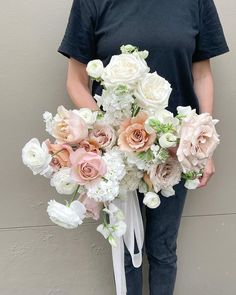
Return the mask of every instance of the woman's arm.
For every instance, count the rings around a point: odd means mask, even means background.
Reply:
[[[92,96],[90,90],[89,81],[89,77],[86,71],[86,64],[80,62],[75,59],[71,58],[70,58],[68,63],[67,82],[66,81],[67,90],[68,94],[75,105],[75,106],[79,108],[84,107],[88,108],[92,110],[99,110],[99,108],[96,102]]]
[[[196,94],[198,98],[199,103],[200,113],[207,112],[211,114],[212,116],[213,112],[213,107],[214,87],[213,78],[211,70],[210,61],[210,59],[202,61],[193,63],[192,71],[194,82],[194,89]],[[210,158],[205,168],[203,176],[200,178],[200,182],[199,187],[204,187],[207,183],[212,175],[215,173],[215,169],[214,162],[212,158]]]

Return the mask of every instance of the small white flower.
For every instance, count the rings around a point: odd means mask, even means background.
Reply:
[[[188,189],[196,189],[198,186],[200,182],[200,181],[197,177],[196,179],[190,180],[186,180],[185,184],[183,185]]]
[[[177,137],[172,133],[165,133],[161,135],[159,139],[159,143],[162,148],[164,148],[175,147],[176,145]]]
[[[158,207],[160,204],[161,203],[158,194],[157,194],[153,192],[148,192],[147,194],[146,192],[144,199],[143,198],[143,203],[148,207],[153,209]]]
[[[46,111],[45,113],[44,111],[43,118],[46,125],[46,129],[45,129],[51,136],[52,132],[53,116],[50,112]]]
[[[102,224],[98,225],[98,226],[96,230],[102,234],[105,239],[107,239],[109,236],[110,235],[110,231],[108,227],[103,224]]]
[[[86,209],[84,205],[80,202],[77,200],[72,202],[69,207],[59,203],[54,200],[50,200],[48,203],[47,211],[52,222],[62,227],[69,229],[77,228],[79,225],[83,223],[83,219],[85,218]]]
[[[185,107],[183,106],[179,106],[178,105],[177,110],[178,115],[186,116],[191,113],[192,110],[190,106]]]
[[[110,215],[112,217],[118,220],[124,220],[124,218],[125,218],[123,213],[117,206],[112,203],[110,203],[108,208],[104,208],[103,211],[104,211]]]
[[[27,167],[31,169],[34,175],[39,174],[43,175],[52,170],[51,170],[49,165],[52,159],[52,156],[50,155],[46,144],[43,142],[41,147],[39,141],[37,138],[33,138],[27,143],[26,143],[22,150],[22,158],[23,162]]]
[[[86,70],[89,76],[91,76],[91,77],[96,79],[100,78],[103,73],[104,69],[104,67],[102,61],[98,59],[93,59],[95,60],[89,61],[89,63],[87,65]]]
[[[55,187],[58,193],[60,194],[64,194],[68,195],[72,194],[75,190],[78,184],[71,179],[70,175],[71,169],[67,167],[62,167],[58,172],[54,173],[53,177],[52,177],[50,182],[51,186]]]
[[[165,197],[169,197],[175,195],[175,191],[172,186],[170,186],[165,188],[164,187],[161,191],[161,194]]]

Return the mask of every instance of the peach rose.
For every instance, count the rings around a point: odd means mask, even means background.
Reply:
[[[102,123],[98,123],[100,124],[95,124],[93,128],[89,133],[89,139],[96,142],[99,147],[105,150],[109,149],[115,144],[116,138],[115,130],[110,126]]]
[[[63,167],[70,167],[70,162],[69,157],[71,152],[73,151],[71,146],[70,146],[66,144],[52,144],[48,138],[45,142],[47,146],[49,153],[52,153],[56,155],[53,155],[52,160],[50,164],[54,169],[54,170],[58,170]]]
[[[65,109],[63,106],[59,106],[57,110],[57,113],[53,120],[52,125],[52,135],[56,138],[58,143],[64,143],[75,144],[86,138],[88,134],[88,129],[85,122],[79,115],[74,112],[70,110]]]
[[[87,193],[82,193],[79,198],[79,201],[85,206],[86,210],[86,217],[89,218],[93,218],[94,220],[98,220],[100,216],[100,212],[104,206],[103,203],[104,202],[98,202],[93,199],[89,198],[86,194]]]
[[[101,177],[105,175],[107,170],[106,164],[105,162],[100,155],[95,154],[97,153],[90,152],[86,152],[84,149],[80,148],[75,151],[74,151],[70,154],[71,168],[71,178],[79,184],[88,187],[96,182],[101,179]]]
[[[198,171],[204,167],[209,157],[211,157],[216,147],[219,143],[219,136],[216,131],[215,124],[219,121],[214,119],[207,113],[203,113],[198,115],[194,108],[183,120],[180,131],[180,140],[177,152],[177,156],[179,161],[180,162],[184,173],[191,171]]]
[[[137,151],[135,152],[147,151],[154,142],[156,138],[156,134],[154,132],[152,133],[147,133],[145,129],[145,122],[148,117],[148,115],[144,112],[139,112],[137,116],[129,119],[124,120],[121,124],[120,128],[118,131],[119,136],[118,140],[118,144],[123,151]]]
[[[85,139],[80,142],[78,146],[81,148],[85,149],[88,152],[93,152],[98,154],[102,154],[101,153],[99,149],[99,145],[94,141],[89,139]]]

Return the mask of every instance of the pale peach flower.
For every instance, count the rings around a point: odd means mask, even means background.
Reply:
[[[116,136],[115,131],[113,127],[105,124],[103,123],[98,123],[94,125],[92,130],[89,133],[89,139],[95,142],[96,142],[99,147],[100,148],[106,150],[111,149],[114,145],[116,141]]]
[[[130,151],[130,152],[134,151],[136,152],[147,151],[154,142],[156,138],[156,134],[154,132],[152,133],[148,133],[145,129],[145,122],[148,117],[147,113],[140,111],[137,116],[132,118],[127,119],[122,122],[119,131],[118,129],[119,136],[118,141],[118,145],[119,145],[121,150],[126,151]]]
[[[84,149],[80,148],[70,154],[71,168],[71,178],[79,184],[88,187],[96,182],[101,179],[102,176],[104,176],[107,170],[106,164],[105,162],[100,155],[95,154],[97,153],[90,152],[86,152]]]
[[[181,167],[176,157],[172,157],[170,156],[166,161],[165,163],[151,165],[148,171],[149,177],[153,185],[154,190],[157,194],[160,190],[163,195],[164,196],[168,197],[175,194],[174,193],[173,186],[179,183],[181,179],[181,174],[182,172]]]
[[[101,154],[101,151],[99,150],[99,146],[97,142],[89,139],[85,139],[80,142],[78,146],[81,148],[85,149],[88,152],[93,152],[99,154]]]
[[[98,202],[93,199],[89,198],[86,194],[87,193],[82,193],[79,198],[79,201],[85,206],[86,210],[86,216],[87,218],[91,218],[95,220],[98,220],[100,216],[100,213],[103,207],[104,207],[103,202]]]
[[[45,140],[48,150],[50,154],[54,154],[56,155],[52,155],[52,160],[50,164],[54,169],[54,170],[58,170],[63,167],[70,167],[70,159],[69,161],[70,153],[73,151],[71,146],[66,144],[59,144],[51,143],[49,139]]]
[[[58,143],[64,143],[75,144],[86,138],[88,134],[88,129],[84,120],[76,113],[70,110],[65,109],[63,106],[59,106],[57,110],[57,113],[53,120],[52,125],[52,134],[56,139]]]
[[[184,172],[193,171],[198,171],[204,167],[209,157],[211,157],[217,145],[219,144],[220,140],[215,128],[215,124],[219,121],[214,119],[207,113],[203,113],[199,115],[193,109],[183,120],[180,131],[180,140],[177,152],[177,156],[179,161],[180,162]]]

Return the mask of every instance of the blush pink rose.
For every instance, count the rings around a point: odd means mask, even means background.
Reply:
[[[104,207],[103,202],[98,202],[93,199],[89,198],[86,194],[87,193],[84,193],[80,195],[79,200],[85,207],[86,209],[86,216],[87,218],[91,218],[95,220],[98,220],[100,216],[100,213],[103,207]]]
[[[106,163],[105,162],[100,155],[97,154],[92,152],[88,152],[83,149],[84,148],[80,148],[75,151],[74,151],[70,154],[71,170],[71,178],[79,184],[88,187],[96,182],[101,179],[101,177],[105,175],[107,171]]]
[[[118,146],[119,144],[121,150],[126,151],[130,151],[130,152],[134,151],[136,152],[147,151],[154,142],[156,138],[156,136],[155,132],[151,133],[147,133],[145,129],[145,122],[148,117],[148,115],[144,112],[139,112],[137,116],[129,119],[124,120],[121,124],[120,128],[118,131],[119,136],[118,141]]]

